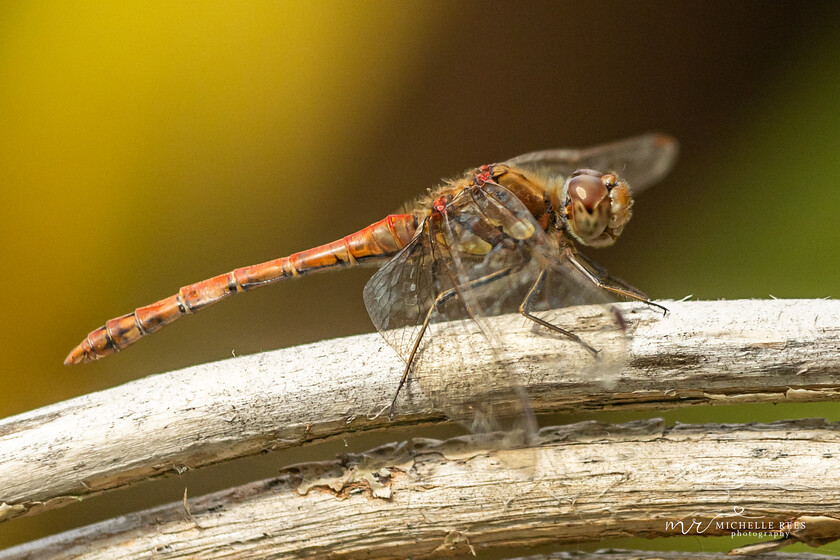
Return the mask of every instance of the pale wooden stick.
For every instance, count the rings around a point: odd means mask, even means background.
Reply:
[[[393,423],[386,414],[404,364],[377,334],[332,340],[211,363],[153,376],[0,421],[0,520],[35,513],[138,481],[339,434],[403,424],[442,420],[445,414],[426,399],[420,386],[410,382],[400,395]],[[652,408],[744,402],[798,402],[840,399],[840,302],[824,300],[745,300],[708,302],[664,302],[672,312],[666,317],[641,304],[621,304],[632,335],[628,359],[616,379],[598,379],[580,358],[582,351],[558,360],[561,342],[534,332],[530,324],[519,316],[492,318],[506,334],[506,364],[497,363],[498,356],[479,351],[465,353],[450,367],[486,373],[504,366],[529,390],[537,411],[572,411],[614,408]],[[601,319],[589,308],[573,308],[558,318],[563,326],[583,335],[595,347],[609,349],[616,345],[614,333],[599,331]]]
[[[329,557],[374,559],[479,555],[489,549],[587,541],[627,536],[648,537],[725,535],[736,529],[753,532],[792,531],[785,543],[802,542],[816,546],[840,538],[840,454],[840,426],[815,419],[748,425],[680,425],[669,428],[657,419],[618,425],[589,422],[542,431],[537,449],[495,449],[475,446],[475,439],[466,437],[447,441],[415,440],[412,445],[392,445],[337,461],[299,465],[287,469],[278,477],[199,498],[117,518],[0,552],[0,560],[31,558],[117,559],[122,558],[298,558]]]

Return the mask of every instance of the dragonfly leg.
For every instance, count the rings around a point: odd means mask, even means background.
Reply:
[[[567,254],[568,261],[582,272],[587,279],[600,288],[605,290],[627,298],[642,302],[650,306],[655,307],[663,311],[665,317],[668,313],[668,309],[663,306],[652,301],[643,293],[620,280],[610,276],[606,271],[582,255],[573,253],[570,250]],[[597,273],[593,273],[591,269],[595,269]]]
[[[406,381],[423,337],[428,327],[433,313],[439,305],[457,296],[460,290],[484,285],[504,277],[515,271],[518,267],[508,267],[452,288],[440,293],[430,307],[421,326],[420,330],[415,339],[408,357],[406,361],[406,365],[391,403],[389,418],[393,418],[397,398]]]
[[[530,311],[530,307],[536,295],[539,291],[545,279],[546,271],[542,270],[523,301],[519,307],[519,313],[528,319],[557,333],[562,335],[579,344],[594,356],[597,356],[598,351],[584,341],[579,337],[571,332],[548,322],[534,315]]]

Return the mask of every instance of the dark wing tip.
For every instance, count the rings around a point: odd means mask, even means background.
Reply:
[[[679,142],[673,137],[669,135],[661,133],[652,133],[648,135],[650,144],[653,148],[650,160],[650,167],[645,178],[644,183],[641,187],[656,183],[662,180],[672,169],[679,153]]]

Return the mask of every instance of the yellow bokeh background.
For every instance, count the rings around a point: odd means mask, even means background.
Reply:
[[[840,297],[840,238],[838,227],[840,156],[840,38],[837,5],[826,3],[797,4],[545,3],[413,2],[256,2],[6,2],[0,6],[0,261],[8,285],[0,294],[0,416],[8,416],[175,367],[372,330],[360,296],[368,271],[352,271],[310,278],[247,295],[185,320],[120,355],[89,366],[66,368],[60,364],[69,350],[103,321],[167,296],[184,284],[336,239],[377,220],[448,175],[535,149],[592,144],[657,129],[681,140],[682,156],[672,176],[638,200],[634,219],[616,247],[590,256],[653,296],[665,298]],[[0,532],[1,547],[158,503],[177,501],[188,484],[192,495],[267,475],[290,461],[331,457],[327,448],[267,458],[236,471],[216,469],[97,498],[44,515],[6,523]],[[838,417],[833,404],[794,407],[697,409],[671,414],[684,421],[743,421],[802,416]],[[714,547],[694,539],[678,545],[688,550]]]

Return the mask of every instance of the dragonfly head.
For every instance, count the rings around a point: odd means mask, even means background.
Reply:
[[[570,233],[582,244],[595,247],[603,247],[613,244],[631,217],[632,199],[628,185],[613,174],[605,174],[589,169],[581,169],[574,172],[565,182],[565,203],[563,208]]]

